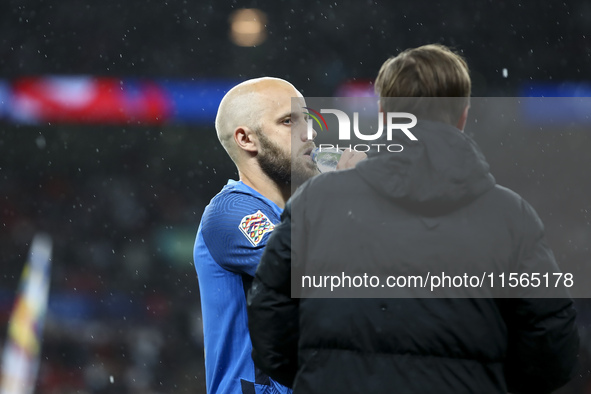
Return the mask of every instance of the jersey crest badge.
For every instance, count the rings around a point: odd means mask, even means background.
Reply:
[[[258,210],[256,213],[243,217],[239,225],[239,228],[253,246],[257,246],[261,241],[264,235],[269,232],[273,231],[275,227],[274,225],[265,214]]]

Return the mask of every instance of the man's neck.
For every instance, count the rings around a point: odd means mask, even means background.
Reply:
[[[285,205],[291,194],[291,185],[279,185],[265,174],[259,171],[241,171],[239,168],[239,178],[242,182],[255,190],[276,204],[282,209],[284,209]]]

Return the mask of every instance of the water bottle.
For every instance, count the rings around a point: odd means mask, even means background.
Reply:
[[[334,171],[338,163],[343,152],[336,148],[322,148],[316,147],[311,153],[311,157],[314,162],[321,173],[327,172]]]

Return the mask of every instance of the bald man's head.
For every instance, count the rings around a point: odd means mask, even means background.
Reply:
[[[253,131],[260,130],[264,111],[271,105],[278,92],[288,92],[288,95],[283,94],[282,98],[301,95],[290,82],[277,78],[265,77],[249,80],[241,83],[231,89],[223,98],[218,109],[215,124],[217,135],[222,145],[236,164],[238,164],[239,158],[238,147],[234,139],[234,133],[237,128],[247,128]]]

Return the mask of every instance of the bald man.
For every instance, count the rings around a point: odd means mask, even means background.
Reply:
[[[211,201],[204,211],[195,241],[194,256],[200,289],[204,330],[206,381],[208,393],[254,393],[291,393],[289,389],[277,383],[255,368],[251,355],[252,348],[247,327],[246,297],[268,237],[276,225],[293,189],[319,172],[310,156],[315,143],[307,139],[307,122],[300,107],[305,106],[304,97],[291,83],[277,78],[260,78],[241,83],[230,90],[220,103],[215,124],[219,140],[238,169],[239,181],[231,180]],[[339,168],[351,168],[366,155],[345,151],[339,163]],[[292,98],[300,98],[295,101],[292,109]]]

